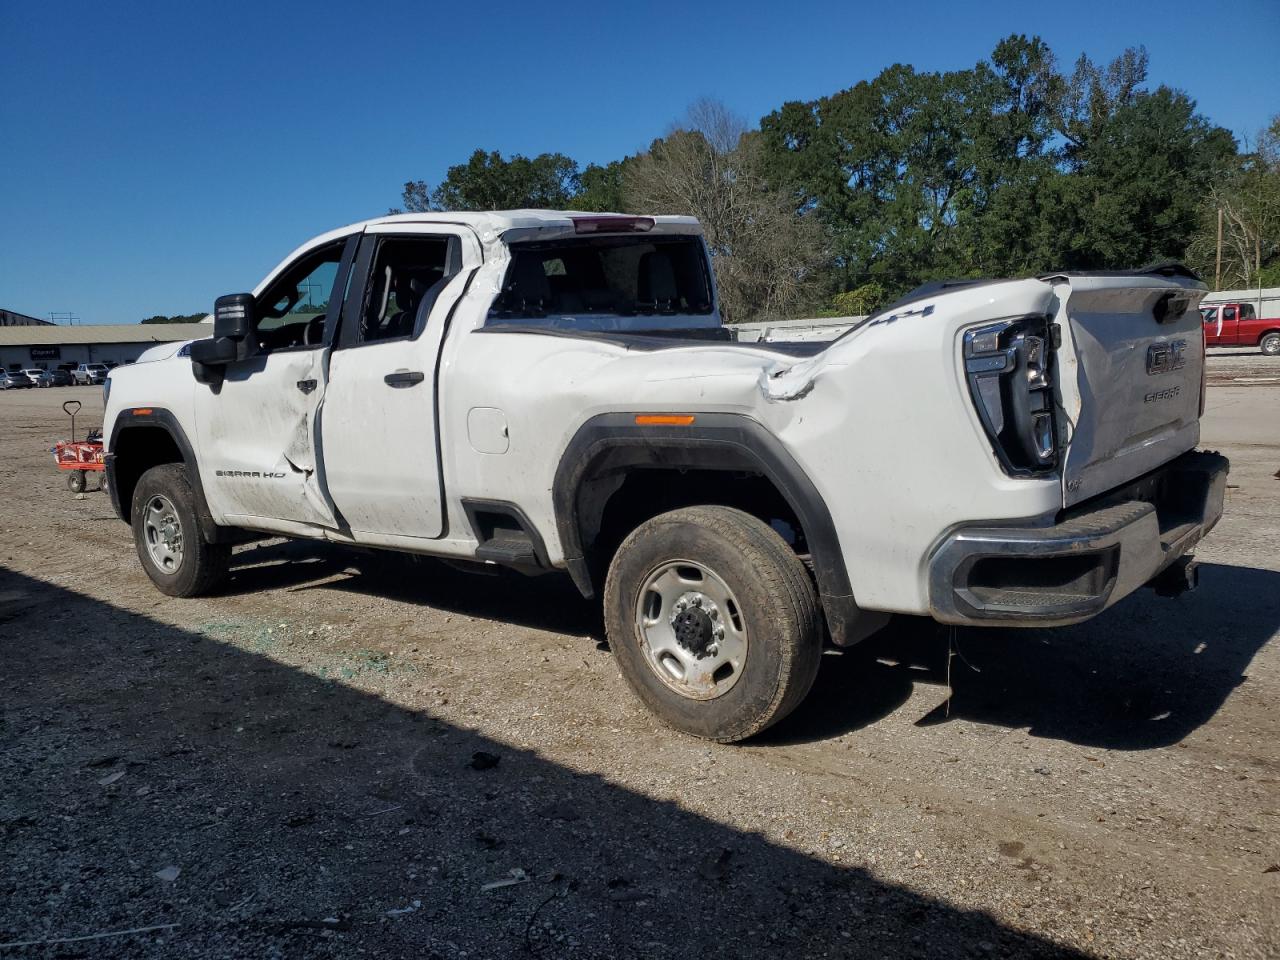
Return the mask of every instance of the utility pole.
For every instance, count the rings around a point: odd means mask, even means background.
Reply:
[[[1223,230],[1223,209],[1219,206],[1217,210],[1217,233],[1216,256],[1215,283],[1215,290],[1221,290],[1221,285],[1222,248]]]
[[[1261,229],[1259,229],[1255,236],[1255,267],[1258,285],[1258,295],[1257,314],[1260,318],[1264,315],[1262,307],[1262,297],[1263,283],[1261,271],[1260,248]]]

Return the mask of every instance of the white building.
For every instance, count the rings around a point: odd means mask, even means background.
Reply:
[[[212,336],[212,323],[169,324],[73,325],[38,325],[0,326],[0,366],[11,370],[27,368],[53,369],[62,366],[90,362],[123,364],[134,362],[143,351],[160,343],[197,339]]]

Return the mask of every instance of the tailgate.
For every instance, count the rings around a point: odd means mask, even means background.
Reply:
[[[1056,320],[1062,330],[1062,345],[1058,355],[1062,404],[1068,420],[1068,444],[1063,465],[1063,506],[1069,506],[1120,486],[1193,448],[1198,441],[1204,352],[1199,302],[1206,292],[1203,284],[1190,278],[1127,274],[1110,276],[1069,275],[1052,278],[1059,304]]]

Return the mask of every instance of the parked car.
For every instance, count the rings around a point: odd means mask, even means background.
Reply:
[[[22,370],[12,371],[0,369],[0,388],[5,390],[14,389],[29,388],[35,386],[27,375]]]
[[[1254,304],[1245,302],[1202,305],[1200,309],[1202,317],[1206,345],[1217,347],[1256,347],[1267,356],[1280,356],[1280,318],[1261,318],[1257,316]]]
[[[81,363],[76,368],[74,372],[75,385],[99,385],[104,382],[109,372],[105,364],[101,363]]]
[[[71,373],[64,369],[56,368],[51,370],[43,371],[38,385],[44,387],[58,387],[71,385],[73,381]]]
[[[353,225],[306,242],[253,291],[218,298],[211,338],[192,342],[189,359],[179,355],[112,371],[104,417],[108,485],[117,515],[131,523],[140,564],[161,592],[184,597],[211,591],[226,573],[233,542],[261,536],[304,537],[568,576],[585,598],[599,598],[616,666],[641,701],[679,731],[723,741],[741,740],[775,723],[802,701],[815,679],[825,641],[848,647],[882,628],[894,612],[984,628],[1057,626],[1088,620],[1146,584],[1170,596],[1195,586],[1189,552],[1221,517],[1228,466],[1224,456],[1196,450],[1203,402],[1202,281],[1182,266],[927,284],[828,342],[740,342],[720,318],[709,251],[693,218],[521,212],[394,215]]]

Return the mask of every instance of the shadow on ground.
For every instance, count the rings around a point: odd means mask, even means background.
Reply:
[[[1247,680],[1247,668],[1258,650],[1280,631],[1280,572],[1205,563],[1198,590],[1175,599],[1157,597],[1152,591],[1140,591],[1086,624],[1053,630],[948,629],[930,621],[904,619],[852,650],[826,658],[814,693],[792,718],[766,737],[781,741],[815,740],[837,735],[885,715],[905,703],[915,682],[946,686],[949,649],[951,700],[917,721],[923,725],[959,719],[1027,730],[1033,735],[1104,749],[1143,750],[1173,745],[1212,718],[1232,691]]]
[[[477,957],[878,956],[1072,956],[1047,941],[884,882],[857,868],[829,864],[482,736],[278,662],[201,633],[183,631],[0,567],[0,944],[176,924],[147,933],[30,950],[46,956],[282,956]],[[479,771],[470,764],[479,750],[500,757],[499,765]],[[485,891],[482,885],[507,877],[529,881]],[[154,875],[170,865],[182,870],[175,881]]]
[[[918,720],[925,725],[957,718],[1029,730],[1031,734],[1097,748],[1139,750],[1171,746],[1208,721],[1241,682],[1255,653],[1280,630],[1280,572],[1203,563],[1199,590],[1171,600],[1143,589],[1087,624],[1053,630],[963,629],[953,632],[924,619],[903,618],[858,647],[826,656],[815,689],[797,712],[756,743],[791,743],[828,739],[881,720],[907,703],[916,682],[945,686],[950,647],[952,695],[949,704]],[[582,600],[566,577],[476,576],[437,563],[393,555],[365,556],[325,545],[290,543],[259,547],[259,565],[241,573],[239,590],[285,585],[308,590],[318,576],[348,571],[350,575],[323,583],[322,588],[374,594],[468,615],[603,640],[597,604]]]

